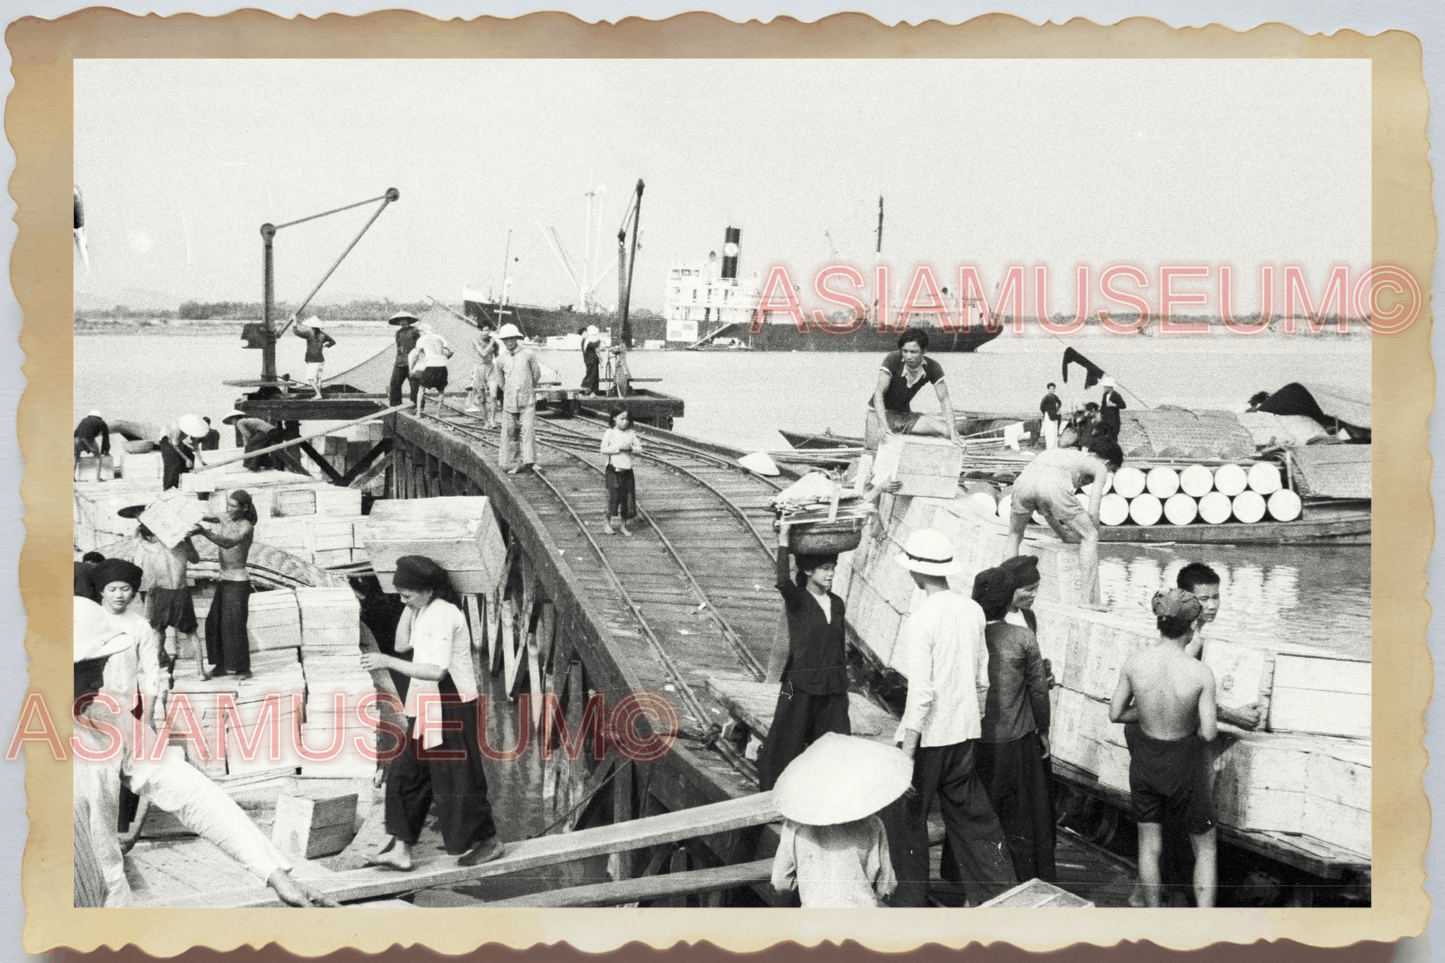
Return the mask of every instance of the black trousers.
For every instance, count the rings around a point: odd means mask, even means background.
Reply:
[[[409,371],[406,366],[393,366],[388,395],[390,407],[401,404],[403,386],[410,381],[410,400],[415,403],[418,391],[418,383],[416,379],[410,378]]]
[[[1021,881],[1036,878],[1052,883],[1056,878],[1055,853],[1055,822],[1052,795],[1052,777],[1037,732],[1030,732],[1016,740],[1000,743],[978,742],[977,771],[1003,830],[1016,877]]]
[[[479,743],[476,699],[462,703],[443,701],[441,712],[443,722],[460,722],[461,729],[442,732],[442,744],[426,751],[412,735],[416,719],[407,716],[404,750],[390,764],[387,774],[384,811],[386,832],[411,846],[417,842],[432,804],[435,800],[440,831],[448,854],[458,856],[496,835]],[[433,758],[438,751],[463,752],[463,758],[452,760]]]
[[[616,469],[610,463],[605,470],[605,485],[607,493],[607,517],[611,518],[620,516],[624,521],[636,517],[635,475],[632,469]]]
[[[890,849],[900,887],[893,900],[894,905],[917,906],[927,905],[929,858],[927,817],[937,797],[958,876],[971,903],[976,905],[1005,891],[1017,883],[1002,829],[975,768],[978,740],[969,740],[951,745],[919,748],[914,754],[913,793],[883,812],[884,820],[890,835]],[[893,839],[898,838],[901,844],[894,848]]]
[[[584,355],[585,365],[585,372],[581,387],[584,392],[597,393],[599,389],[600,377],[600,363],[597,355],[590,352]]]
[[[761,791],[767,791],[773,788],[779,776],[788,764],[825,733],[836,732],[846,735],[852,734],[848,715],[849,701],[847,692],[823,695],[809,694],[785,682],[778,699],[772,723],[757,760]]]
[[[250,671],[249,642],[247,627],[249,612],[249,600],[252,590],[249,582],[221,580],[216,583],[216,591],[205,624],[207,662],[216,666],[219,673],[246,673]]]

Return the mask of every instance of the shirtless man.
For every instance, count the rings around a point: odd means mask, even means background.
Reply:
[[[183,539],[170,549],[165,546],[143,525],[138,529],[142,539],[143,552],[139,560],[149,585],[145,603],[145,617],[156,634],[163,660],[173,675],[182,637],[186,637],[196,652],[201,675],[205,677],[205,663],[197,642],[198,623],[188,585],[188,565],[201,560],[190,538]],[[177,639],[174,646],[166,644],[169,628],[176,629]]]
[[[1035,457],[1018,476],[1013,491],[1009,533],[1003,559],[1018,556],[1028,522],[1035,511],[1042,515],[1058,537],[1066,543],[1078,544],[1082,586],[1082,606],[1102,611],[1098,581],[1099,512],[1107,475],[1122,466],[1123,454],[1117,443],[1101,438],[1095,440],[1088,451],[1063,448],[1049,449]],[[1088,482],[1089,505],[1086,512],[1075,496],[1075,489]]]
[[[1216,878],[1216,836],[1206,744],[1217,736],[1214,675],[1209,668],[1184,652],[1203,608],[1196,597],[1177,588],[1154,594],[1152,605],[1160,635],[1159,644],[1138,648],[1125,662],[1111,700],[1109,714],[1112,722],[1125,724],[1125,735],[1130,754],[1130,790],[1132,810],[1138,826],[1139,875],[1148,907],[1162,906],[1160,865],[1164,819],[1183,820],[1194,854],[1194,889],[1198,907],[1211,908],[1214,904]]]
[[[227,499],[227,515],[212,528],[199,524],[192,534],[200,534],[219,548],[219,573],[216,591],[206,622],[206,649],[201,666],[201,677],[208,680],[213,675],[235,674],[243,678],[250,677],[249,643],[247,625],[251,588],[247,566],[249,551],[252,544],[257,515],[252,499],[246,491],[237,488]],[[218,666],[214,673],[205,671],[207,662]]]
[[[1221,581],[1217,572],[1204,563],[1192,562],[1181,569],[1176,578],[1177,587],[1194,595],[1200,602],[1202,609],[1201,614],[1194,626],[1193,639],[1185,649],[1186,653],[1197,659],[1203,659],[1205,643],[1204,628],[1215,620],[1221,604]],[[1261,711],[1258,701],[1235,708],[1218,705],[1218,721],[1250,730],[1257,728],[1261,721]]]

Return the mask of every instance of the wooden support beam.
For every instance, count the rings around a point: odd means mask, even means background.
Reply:
[[[308,882],[315,890],[343,902],[380,898],[427,887],[450,886],[481,879],[523,872],[600,855],[622,853],[704,835],[721,833],[778,820],[771,793],[760,793],[707,806],[572,833],[554,834],[508,844],[506,852],[498,860],[475,867],[458,867],[453,860],[442,857],[406,873],[374,868],[355,870]],[[182,900],[167,900],[168,906],[231,908],[281,906],[271,889],[259,885],[222,894],[200,892]]]
[[[688,871],[688,853],[685,847],[679,844],[673,844],[669,866],[669,876],[685,876]],[[674,892],[664,899],[661,905],[679,908],[686,908],[688,892]]]
[[[394,449],[394,440],[390,438],[383,438],[362,457],[349,467],[337,484],[348,487],[360,487],[362,477],[374,477],[375,472],[373,466]]]
[[[528,649],[527,653],[529,680],[530,706],[534,735],[540,732],[543,690],[543,680],[540,655],[543,644],[550,650],[555,629],[555,609],[550,602],[538,602],[538,616],[535,630],[528,635]]]
[[[634,812],[634,787],[635,765],[631,760],[620,759],[613,781],[613,826],[621,826],[633,820]],[[608,871],[613,880],[618,881],[631,878],[633,874],[633,853],[620,851],[611,854],[608,863]]]
[[[325,457],[318,452],[308,441],[300,441],[298,446],[299,450],[309,455],[332,484],[342,484],[341,476]]]

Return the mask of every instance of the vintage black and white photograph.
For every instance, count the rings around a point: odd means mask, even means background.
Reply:
[[[930,908],[965,929],[972,909],[1372,907],[1372,334],[1405,329],[1419,312],[1419,281],[1371,256],[1371,73],[1369,60],[655,60],[77,59],[74,65],[74,706],[76,907],[671,908]]]

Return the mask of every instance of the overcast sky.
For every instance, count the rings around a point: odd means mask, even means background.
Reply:
[[[784,261],[801,283],[834,255],[869,269],[879,193],[886,198],[883,258],[902,272],[923,261],[952,276],[960,262],[978,264],[991,288],[1007,263],[1050,265],[1056,309],[1072,296],[1074,264],[1207,262],[1235,264],[1242,314],[1254,309],[1258,264],[1302,263],[1317,295],[1329,265],[1370,262],[1370,67],[1361,60],[876,61],[480,60],[90,60],[75,63],[75,180],[84,192],[92,272],[77,264],[76,294],[118,300],[129,289],[203,300],[260,300],[262,222],[281,223],[398,189],[400,194],[323,289],[319,301],[357,296],[458,301],[464,283],[485,289],[498,283],[510,229],[514,300],[551,305],[578,300],[536,224],[555,226],[575,265],[584,257],[587,184],[601,185],[602,268],[615,256],[617,226],[637,178],[646,180],[634,303],[660,309],[669,264],[720,249],[726,226],[741,227],[744,275]],[[281,231],[276,240],[277,298],[295,301],[306,294],[369,216],[368,207]],[[600,284],[608,302],[615,301],[615,275]]]

